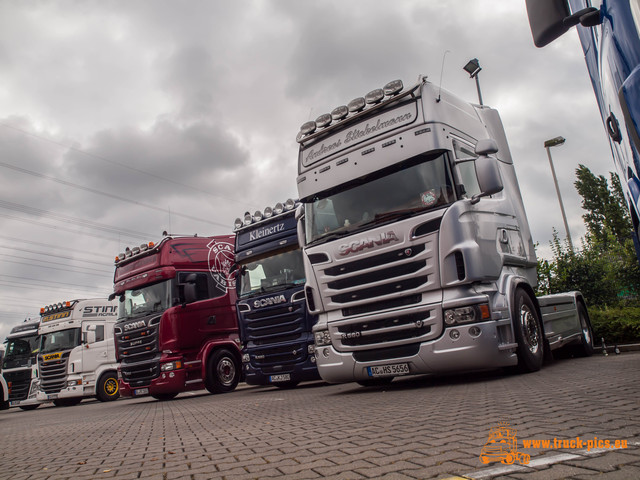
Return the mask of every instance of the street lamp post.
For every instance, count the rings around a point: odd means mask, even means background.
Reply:
[[[566,233],[569,246],[573,253],[573,246],[569,228],[560,191],[552,159],[550,152],[550,148],[556,146],[560,146],[564,144],[566,140],[563,136],[559,136],[545,141],[544,144],[545,149],[546,149],[557,195],[565,228]]]
[[[475,78],[476,82],[477,91],[480,105],[484,105],[483,104],[479,82],[478,74],[482,69],[479,64],[478,58],[474,58],[467,63],[463,68],[470,76],[470,78]]]

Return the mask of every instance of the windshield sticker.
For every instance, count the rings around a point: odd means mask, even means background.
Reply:
[[[422,204],[427,207],[430,207],[436,204],[438,200],[438,196],[436,190],[437,189],[430,189],[420,194],[420,197]]]

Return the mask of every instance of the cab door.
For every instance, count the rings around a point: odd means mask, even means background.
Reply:
[[[82,369],[83,373],[95,372],[101,364],[108,363],[109,353],[108,341],[106,341],[105,322],[87,322],[83,327],[83,356]]]

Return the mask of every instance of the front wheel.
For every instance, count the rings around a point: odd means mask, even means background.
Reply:
[[[213,352],[209,357],[208,361],[207,376],[205,380],[205,386],[210,393],[226,393],[234,390],[239,382],[240,376],[240,366],[236,358],[233,353],[226,349],[220,349]]]
[[[113,401],[119,398],[119,385],[117,375],[115,372],[107,372],[101,376],[98,382],[96,393],[96,397],[103,402]]]
[[[533,301],[528,293],[522,289],[518,289],[515,295],[513,307],[513,326],[515,337],[517,344],[518,369],[520,372],[527,373],[540,370],[544,359],[544,341],[540,319],[537,310]]]

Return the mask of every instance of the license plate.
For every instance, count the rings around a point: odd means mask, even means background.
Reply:
[[[141,388],[139,389],[135,389],[133,390],[133,394],[134,396],[145,395],[149,394],[149,389],[147,388]]]
[[[405,375],[410,373],[408,365],[409,364],[403,363],[399,364],[396,364],[367,367],[369,377],[377,377],[390,376]]]
[[[10,405],[11,407],[16,406],[17,406],[22,402],[20,401],[10,401]]]
[[[270,376],[270,382],[274,383],[290,381],[290,374],[280,374],[278,375],[274,375]]]

